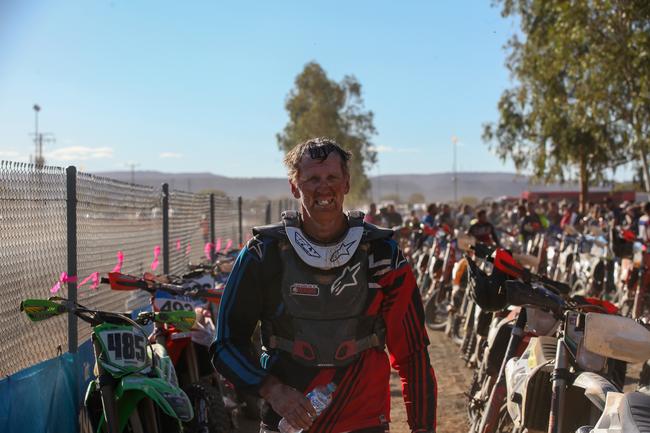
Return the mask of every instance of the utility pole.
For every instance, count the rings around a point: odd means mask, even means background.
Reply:
[[[135,184],[135,168],[141,164],[133,162],[129,162],[125,164],[125,165],[130,168],[131,175],[131,179],[130,182],[132,185]]]
[[[458,139],[455,135],[451,138],[453,149],[453,184],[454,198],[454,202],[456,203],[458,202],[457,187],[458,180],[457,171],[457,147]]]
[[[45,164],[45,160],[43,154],[43,141],[50,143],[55,142],[55,139],[52,134],[48,133],[38,133],[39,119],[39,113],[41,108],[38,104],[34,104],[33,108],[35,115],[35,121],[34,140],[35,152],[33,157],[32,162],[37,168],[42,168]]]
[[[34,104],[33,108],[35,113],[35,127],[34,138],[35,146],[34,161],[34,165],[42,167],[44,161],[42,161],[42,136],[38,132],[38,118],[41,107],[37,104]]]

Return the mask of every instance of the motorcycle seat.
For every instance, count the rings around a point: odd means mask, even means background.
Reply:
[[[629,413],[632,419],[630,421],[637,427],[640,432],[650,432],[650,395],[639,392],[634,392],[630,393],[626,393],[624,397],[629,408]]]

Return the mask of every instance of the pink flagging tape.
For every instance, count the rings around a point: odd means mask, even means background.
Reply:
[[[227,251],[231,248],[233,242],[232,239],[228,239],[225,247],[224,250]]]
[[[57,281],[50,289],[50,293],[54,294],[58,292],[60,290],[61,286],[61,282],[59,281]]]
[[[188,256],[191,252],[191,243],[188,243],[186,248],[185,255]]]
[[[99,276],[99,272],[93,272],[87,277],[79,283],[79,287],[80,287],[86,284],[87,282],[91,281],[92,283],[90,287],[90,288],[94,290],[98,288],[100,280]],[[120,272],[118,271],[113,271],[116,272]]]
[[[76,276],[68,276],[67,272],[62,272],[60,275],[59,280],[50,288],[50,292],[53,294],[58,292],[61,288],[62,283],[63,284],[72,283],[76,283],[78,280]]]
[[[60,281],[63,283],[76,283],[78,280],[77,276],[67,276],[69,275],[65,272],[62,272],[60,276]]]
[[[117,254],[117,263],[115,267],[113,268],[112,272],[121,272],[121,269],[123,265],[124,259],[124,255],[122,251],[118,251]]]
[[[178,240],[176,242],[176,249],[179,253],[180,252],[182,248],[181,246],[181,242],[182,241]]]
[[[152,263],[151,264],[151,270],[156,270],[159,264],[159,257],[161,252],[161,248],[158,244],[154,249],[154,259]]]
[[[205,244],[204,248],[204,252],[206,259],[211,260],[212,258],[212,248],[213,244],[210,242],[209,242]]]
[[[217,252],[217,253],[221,250],[222,242],[220,237],[219,237],[216,242],[215,248],[215,252]]]

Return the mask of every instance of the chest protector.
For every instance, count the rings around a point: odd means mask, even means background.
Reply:
[[[368,279],[368,250],[370,238],[388,237],[392,232],[363,224],[363,213],[357,212],[348,214],[349,229],[343,240],[331,245],[320,245],[308,239],[300,229],[300,220],[298,212],[284,212],[283,217],[283,230],[279,227],[281,234],[279,248],[282,265],[281,293],[284,307],[279,315],[262,323],[262,332],[265,347],[289,352],[295,360],[308,366],[327,367],[338,367],[347,365],[357,358],[362,351],[374,348],[383,348],[385,343],[385,326],[381,316],[368,316],[363,314],[367,307],[369,294]]]

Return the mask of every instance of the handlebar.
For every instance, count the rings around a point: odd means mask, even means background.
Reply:
[[[538,282],[560,295],[568,295],[571,290],[570,286],[566,284],[532,272],[525,268],[515,260],[511,253],[502,248],[496,247],[491,247],[480,243],[471,247],[477,256],[494,262],[496,268],[513,278],[520,279],[527,283],[534,282]],[[494,252],[497,252],[496,260],[492,258]]]
[[[564,300],[554,293],[554,292],[543,287],[537,287],[521,281],[511,280],[505,282],[507,302],[512,305],[521,306],[535,306],[541,308],[550,310],[557,315],[561,314],[565,305]]]
[[[112,290],[143,290],[153,295],[158,290],[168,293],[175,296],[185,296],[197,299],[214,300],[221,297],[221,292],[215,289],[206,289],[198,287],[188,288],[180,285],[164,283],[119,273],[109,273],[108,278],[101,278],[102,283],[110,284]]]

